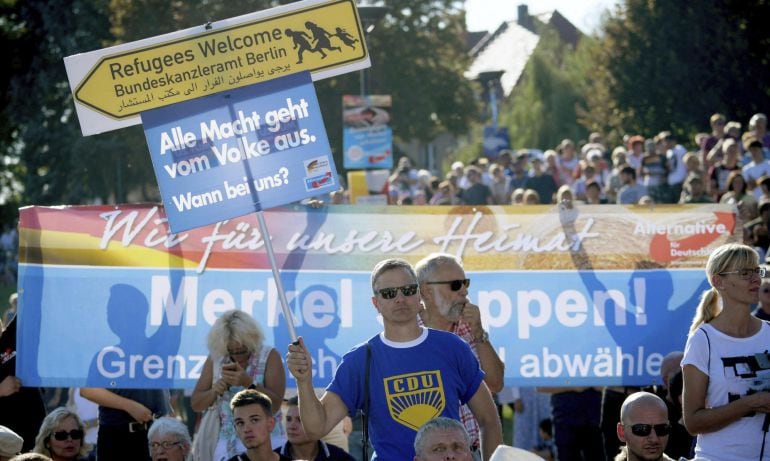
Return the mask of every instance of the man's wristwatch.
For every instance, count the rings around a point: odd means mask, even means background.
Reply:
[[[480,338],[478,337],[475,338],[475,343],[489,343],[489,336],[487,331],[483,330],[482,329],[483,333]]]

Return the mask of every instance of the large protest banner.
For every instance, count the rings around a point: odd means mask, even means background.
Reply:
[[[412,262],[438,250],[462,256],[471,281],[469,298],[479,306],[492,341],[506,364],[506,384],[557,386],[569,385],[640,384],[654,383],[663,354],[683,347],[697,300],[706,285],[704,266],[709,253],[718,245],[735,240],[736,218],[730,205],[628,207],[601,205],[564,210],[558,207],[396,207],[334,206],[316,210],[300,206],[272,209],[265,213],[298,333],[304,337],[315,360],[315,385],[325,386],[344,352],[382,329],[371,304],[370,269],[385,257],[402,257]],[[253,215],[170,235],[163,207],[150,205],[31,207],[20,210],[20,298],[18,375],[29,386],[193,387],[207,353],[205,338],[216,317],[227,309],[241,309],[252,314],[265,330],[267,340],[283,354],[289,341],[269,264]]]

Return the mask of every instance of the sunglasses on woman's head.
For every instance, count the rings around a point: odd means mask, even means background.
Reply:
[[[84,435],[84,431],[77,429],[69,431],[57,431],[52,434],[55,440],[60,441],[64,441],[70,438],[73,440],[81,440]]]

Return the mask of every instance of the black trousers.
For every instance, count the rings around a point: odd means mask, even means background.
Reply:
[[[617,423],[620,422],[620,410],[624,401],[627,397],[627,393],[622,393],[608,389],[604,389],[602,401],[601,420],[601,427],[603,438],[606,459],[610,461],[619,453],[621,443],[617,436]]]
[[[119,426],[108,426],[100,425],[98,430],[97,449],[97,461],[110,461],[123,460],[150,461],[150,457],[148,444],[147,431],[141,430],[134,432],[130,432],[128,424]]]
[[[557,447],[559,461],[604,461],[604,453],[600,425],[601,393],[594,389],[588,389],[581,392],[570,391],[553,394],[551,400],[555,443]]]

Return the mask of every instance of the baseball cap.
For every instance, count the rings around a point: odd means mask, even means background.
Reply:
[[[7,457],[13,457],[21,451],[23,444],[23,439],[9,428],[0,425],[0,456]]]

